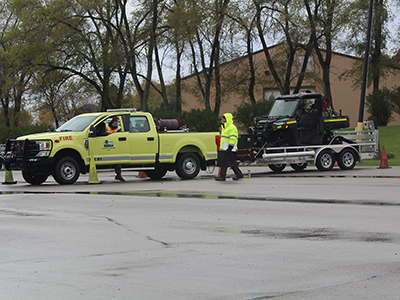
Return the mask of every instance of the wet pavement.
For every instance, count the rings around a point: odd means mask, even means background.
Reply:
[[[87,184],[88,175],[81,176],[76,185],[60,186],[51,178],[39,187],[26,184],[18,172],[13,173],[16,185],[0,185],[0,283],[1,299],[273,299],[398,299],[400,267],[400,166],[382,170],[375,167],[358,167],[348,172],[336,168],[328,172],[320,172],[311,166],[301,173],[288,170],[275,175],[266,167],[240,166],[246,177],[239,181],[217,182],[213,180],[218,170],[203,172],[195,180],[181,180],[172,172],[160,181],[139,178],[137,172],[123,171],[126,182],[116,182],[112,171],[98,171],[99,184]]]

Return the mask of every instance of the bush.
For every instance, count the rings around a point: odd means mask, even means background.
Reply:
[[[270,99],[257,102],[253,104],[253,103],[244,102],[239,105],[235,106],[236,110],[233,114],[235,118],[236,124],[238,128],[244,131],[249,131],[249,127],[254,126],[254,118],[262,116],[268,114],[274,102],[274,98],[272,96]]]
[[[207,110],[193,109],[188,112],[185,111],[180,114],[172,112],[168,112],[163,109],[157,109],[153,115],[156,119],[173,119],[177,117],[180,119],[182,126],[186,125],[192,131],[203,132],[207,132],[218,131],[220,122],[219,117],[211,111]]]
[[[393,109],[396,113],[400,115],[400,85],[399,87],[395,87],[392,92],[391,98],[392,106],[393,104]]]
[[[189,128],[192,131],[205,132],[209,132],[218,131],[219,127],[221,123],[218,116],[210,110],[193,109],[188,112],[182,112],[181,119],[182,125],[186,124]]]
[[[3,130],[0,131],[0,144],[5,144],[7,139],[9,138],[14,139],[18,137],[30,134],[44,132],[49,128],[54,131],[54,127],[50,125],[26,125],[28,126],[16,127],[3,127]]]
[[[373,119],[378,127],[381,126],[385,126],[392,120],[393,106],[392,102],[393,94],[388,88],[384,87],[384,88],[375,91],[367,96],[366,101],[367,111],[370,115],[370,119]]]

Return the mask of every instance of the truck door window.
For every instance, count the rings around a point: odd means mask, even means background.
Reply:
[[[107,135],[106,130],[106,124],[110,124],[111,121],[113,117],[109,117],[105,119],[98,124],[96,125],[95,130],[96,136],[102,136]],[[121,120],[121,116],[118,116],[119,120],[120,118],[121,126],[121,130],[118,131],[124,131],[123,128]]]
[[[150,131],[150,128],[149,123],[147,117],[143,116],[132,116],[130,117],[129,128],[129,132],[146,132]]]

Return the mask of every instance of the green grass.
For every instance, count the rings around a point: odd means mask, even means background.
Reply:
[[[400,126],[388,126],[384,127],[378,127],[379,133],[379,137],[380,151],[381,153],[384,145],[388,158],[388,162],[389,166],[400,166]],[[380,157],[376,159],[363,160],[363,163],[358,164],[364,166],[380,166]]]

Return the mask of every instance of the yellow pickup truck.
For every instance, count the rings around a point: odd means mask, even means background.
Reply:
[[[125,168],[142,171],[152,179],[160,179],[169,171],[176,171],[177,175],[184,179],[191,179],[197,176],[200,170],[205,170],[208,165],[214,165],[217,158],[216,132],[190,132],[185,128],[178,126],[176,122],[162,122],[157,120],[149,113],[123,109],[112,111],[81,114],[70,120],[53,132],[29,135],[7,140],[5,152],[2,158],[7,170],[22,170],[22,174],[25,181],[33,185],[39,185],[46,181],[50,174],[60,184],[72,184],[77,181],[79,175],[87,173],[92,159],[97,168],[110,168],[117,164]],[[120,121],[119,131],[107,135],[107,126],[114,117],[118,117]]]

